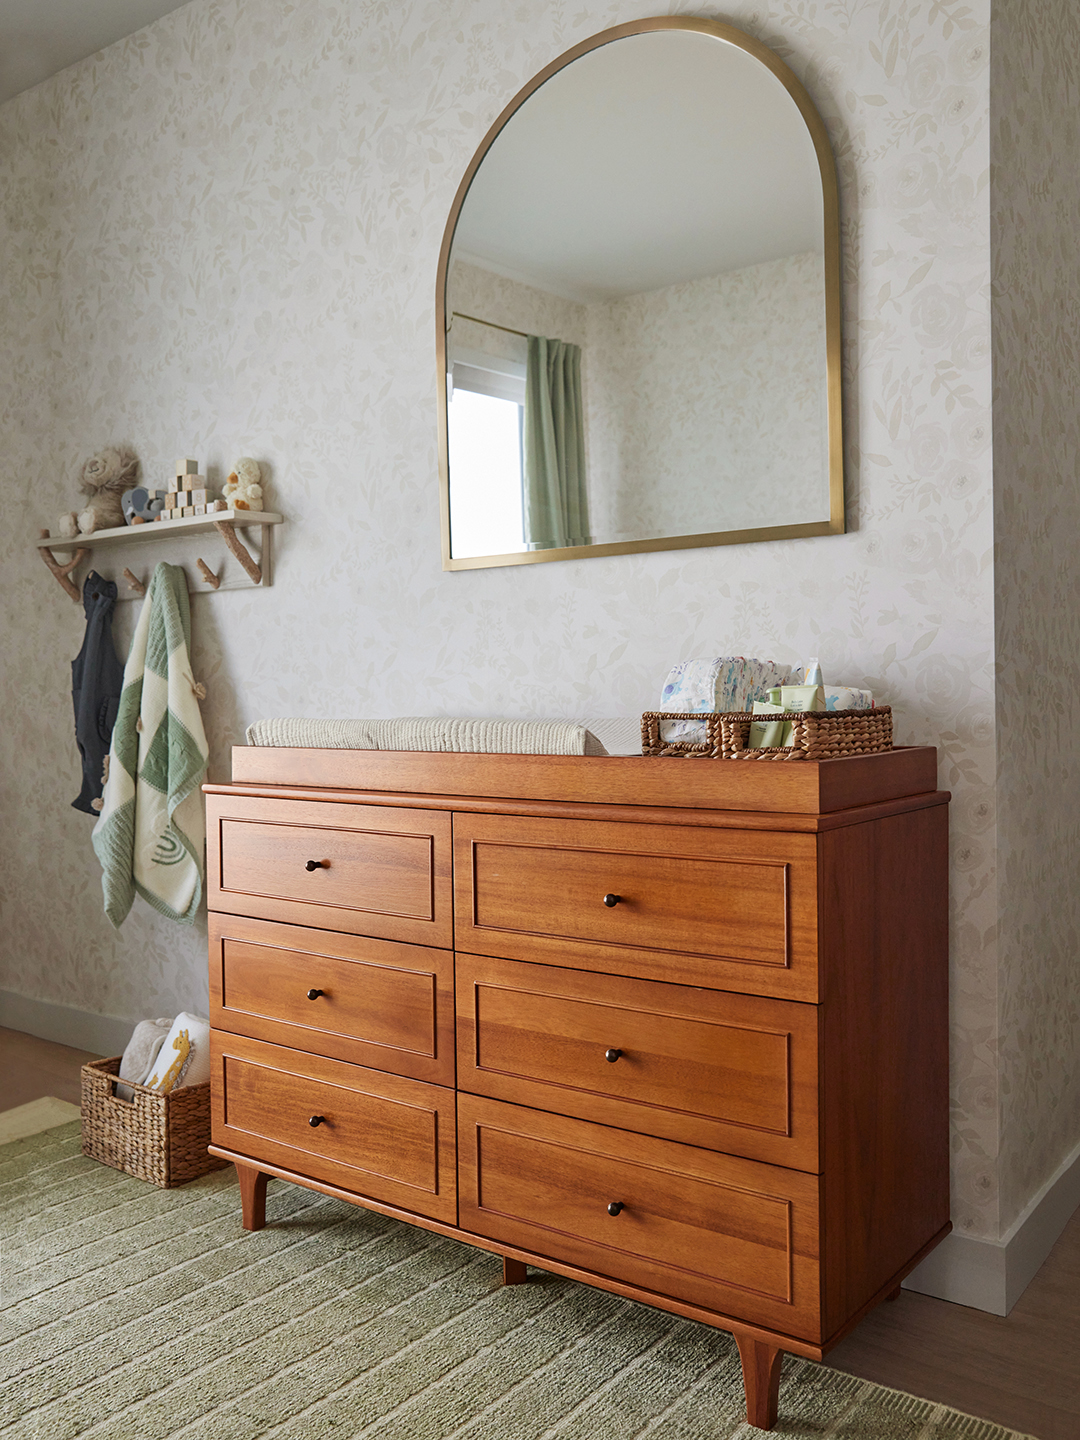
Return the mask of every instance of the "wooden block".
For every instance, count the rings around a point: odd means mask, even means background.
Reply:
[[[169,493],[175,493],[178,491],[180,484],[179,478],[174,476],[169,479],[167,488]]]
[[[176,461],[175,471],[175,475],[182,480],[189,476],[198,474],[198,461],[188,458],[181,458]]]
[[[205,487],[192,487],[188,492],[191,498],[189,502],[196,506],[200,505],[205,506],[207,499],[207,491]]]
[[[191,505],[185,505],[181,512],[184,517],[194,517],[195,513],[195,507]]]
[[[191,507],[195,516],[204,516],[207,512],[207,506],[204,504],[196,504]]]

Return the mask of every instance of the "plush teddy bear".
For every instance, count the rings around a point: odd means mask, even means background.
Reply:
[[[69,512],[59,518],[58,527],[60,536],[73,539],[77,534],[90,534],[97,530],[123,526],[125,522],[121,495],[134,484],[139,461],[127,447],[119,446],[106,449],[86,461],[80,473],[79,486],[83,493],[91,497],[87,506],[79,513]]]
[[[248,458],[241,458],[227,478],[223,490],[223,496],[229,507],[241,510],[261,511],[263,507],[260,465],[255,460]]]

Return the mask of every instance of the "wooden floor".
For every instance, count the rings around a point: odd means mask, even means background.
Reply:
[[[828,1365],[875,1382],[923,1397],[1045,1440],[1080,1440],[1080,1212],[1076,1213],[1032,1284],[1006,1319],[906,1291],[894,1302],[882,1305],[827,1357]],[[80,1066],[95,1056],[0,1027],[0,1111],[49,1094],[78,1104]]]
[[[76,1104],[80,1104],[80,1071],[83,1064],[103,1057],[50,1042],[18,1031],[0,1027],[0,1111],[14,1108],[35,1099],[50,1096]]]
[[[999,1317],[904,1290],[896,1302],[881,1305],[826,1357],[828,1365],[890,1387],[931,1399],[1044,1440],[1080,1440],[1080,1215],[1077,1211],[1044,1264],[1008,1317]]]

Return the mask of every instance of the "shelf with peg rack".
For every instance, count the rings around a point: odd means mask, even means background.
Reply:
[[[106,529],[72,537],[51,536],[44,530],[35,544],[46,565],[72,599],[81,600],[79,578],[92,566],[103,577],[117,584],[118,600],[141,599],[158,558],[184,566],[190,594],[241,588],[264,588],[272,583],[273,530],[284,518],[275,512],[228,509],[205,515]],[[152,554],[168,541],[167,553]]]

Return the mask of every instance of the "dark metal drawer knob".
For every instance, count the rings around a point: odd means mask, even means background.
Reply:
[[[609,893],[603,897],[603,902],[605,906],[612,908],[621,902],[622,897],[618,895]]]
[[[608,1204],[607,1209],[608,1214],[614,1217],[619,1215],[624,1208],[624,1202],[618,1201],[613,1201]]]
[[[610,1063],[615,1063],[623,1056],[623,1050],[616,1048],[608,1048],[605,1052],[605,1059]]]
[[[325,992],[321,989],[316,988],[312,988],[307,991],[307,997],[311,1002],[324,995]]]
[[[320,1115],[314,1115],[309,1118],[309,1125],[313,1128],[315,1128],[322,1124],[326,1123],[325,1117]]]
[[[307,860],[305,867],[308,872],[312,872],[320,868],[330,868],[330,860]]]

